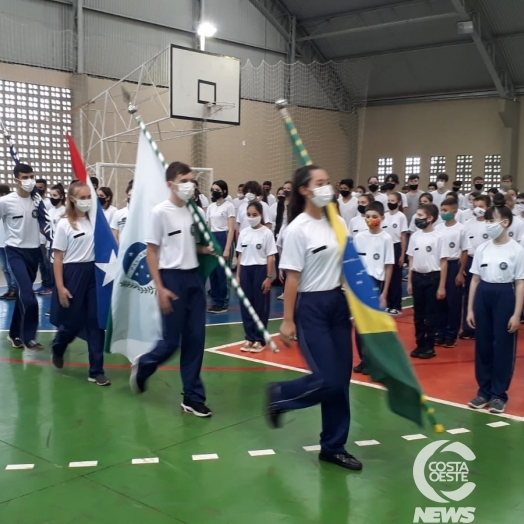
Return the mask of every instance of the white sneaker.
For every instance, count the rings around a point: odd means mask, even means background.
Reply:
[[[255,342],[250,349],[250,352],[253,353],[258,353],[262,352],[265,348],[260,342]]]
[[[245,341],[241,347],[240,350],[243,352],[250,352],[253,345],[253,343],[248,341]]]

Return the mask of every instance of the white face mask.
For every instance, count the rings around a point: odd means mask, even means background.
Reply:
[[[237,198],[241,200],[244,199],[244,194],[242,193],[237,193]]]
[[[90,211],[91,207],[92,207],[92,203],[91,199],[86,199],[88,200],[75,200],[75,204],[78,210],[85,213],[89,211]]]
[[[320,208],[324,207],[333,201],[334,194],[334,190],[332,184],[328,184],[321,187],[314,188],[313,191],[314,196],[311,199],[314,205]]]
[[[20,183],[20,187],[25,191],[29,193],[33,190],[37,182],[33,179],[27,179],[25,180],[21,180]]]
[[[437,181],[437,188],[440,189],[444,188],[445,186],[445,182],[441,181]]]
[[[195,187],[193,182],[187,182],[185,183],[174,184],[172,187],[175,193],[178,197],[185,202],[188,202],[192,197],[194,195]]]
[[[261,216],[256,216],[258,217],[248,217],[247,220],[249,224],[252,228],[256,227],[260,224],[261,220]]]
[[[478,207],[477,207],[473,210],[473,214],[477,217],[479,218],[484,216],[486,211],[485,209]]]
[[[252,193],[248,193],[246,194],[245,195],[245,199],[249,202],[255,200],[256,196]]]
[[[519,214],[520,214],[524,213],[524,203],[517,203],[515,206],[515,211]]]
[[[504,229],[500,222],[496,223],[492,223],[486,224],[486,232],[491,239],[496,239],[503,233]]]

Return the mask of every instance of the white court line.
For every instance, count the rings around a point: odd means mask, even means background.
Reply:
[[[380,443],[379,441],[375,440],[365,440],[363,441],[356,441],[355,444],[360,447],[370,446],[379,445]]]
[[[70,468],[76,468],[91,467],[95,467],[98,465],[98,461],[82,461],[80,462],[70,462],[69,465]]]
[[[13,464],[11,465],[7,465],[5,468],[6,471],[11,470],[30,470],[34,469],[35,465],[33,464]]]
[[[313,445],[311,446],[303,446],[303,449],[308,452],[314,452],[322,450],[320,445]]]
[[[448,433],[453,435],[460,434],[469,433],[470,431],[469,429],[463,428],[455,428],[457,429],[452,429],[445,431]]]
[[[506,422],[502,421],[497,421],[499,422],[494,422],[486,424],[488,426],[494,428],[509,426],[510,424]]]
[[[276,454],[274,450],[270,449],[265,449],[267,450],[260,450],[248,451],[249,455],[252,457],[263,456],[274,455]]]
[[[198,455],[192,455],[192,460],[195,461],[211,460],[215,460],[219,458],[218,454],[202,454]]]
[[[132,465],[152,464],[158,464],[159,462],[159,458],[155,458],[157,457],[153,458],[133,459],[132,460]]]
[[[425,435],[421,434],[416,434],[414,435],[408,435],[402,436],[402,438],[408,441],[411,441],[425,439],[429,438]]]

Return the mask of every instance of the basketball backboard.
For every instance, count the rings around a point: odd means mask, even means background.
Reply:
[[[171,45],[171,118],[202,121],[234,125],[240,125],[240,60],[238,59]]]

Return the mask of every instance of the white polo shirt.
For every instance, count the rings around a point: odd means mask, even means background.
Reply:
[[[359,233],[363,231],[367,231],[369,229],[365,220],[365,217],[358,215],[351,220],[349,226],[349,236],[355,237]]]
[[[387,210],[388,196],[385,194],[379,192],[378,191],[376,195],[371,193],[374,198],[374,200],[382,203],[384,207],[385,210]]]
[[[239,232],[246,228],[250,227],[250,226],[247,220],[247,212],[248,202],[244,200],[240,207],[238,208],[237,213],[237,220],[238,228]],[[269,207],[264,201],[259,201],[263,209],[263,217],[265,224],[272,224]]]
[[[114,213],[112,220],[110,224],[111,229],[118,231],[120,235],[125,227],[128,215],[129,209],[127,206]]]
[[[394,256],[393,239],[389,234],[383,231],[377,234],[373,234],[369,230],[358,233],[354,239],[355,247],[368,274],[379,281],[385,281],[386,273],[386,265],[390,264],[394,265]]]
[[[406,215],[402,211],[398,211],[395,213],[386,213],[382,225],[382,229],[387,233],[388,233],[393,240],[394,243],[398,243],[401,242],[401,237],[402,233],[409,231]]]
[[[148,231],[144,242],[159,246],[159,269],[169,269],[190,270],[198,267],[197,251],[196,246],[198,231],[197,227],[194,223],[190,210],[185,206],[179,207],[169,200],[165,200],[153,208],[148,225]]]
[[[443,238],[443,248],[445,257],[449,260],[458,260],[462,255],[463,251],[468,251],[471,247],[471,243],[464,225],[457,222],[457,223],[449,227],[444,223],[439,225],[435,228],[437,232],[441,234]]]
[[[353,197],[347,202],[345,204],[341,195],[338,199],[338,202],[340,214],[345,221],[348,228],[351,220],[355,217],[359,215],[358,210],[358,198]]]
[[[229,219],[236,216],[235,208],[233,204],[227,201],[223,201],[220,205],[215,202],[211,203],[206,212],[206,218],[212,232],[227,232],[229,229]]]
[[[511,225],[508,229],[508,234],[510,238],[514,240],[520,244],[524,235],[524,222],[518,217],[514,217]]]
[[[40,229],[38,221],[38,211],[31,197],[23,198],[19,196],[17,192],[13,192],[0,198],[0,216],[4,222],[5,230],[5,245],[20,248],[39,248],[40,244]]]
[[[464,225],[466,232],[468,238],[470,243],[470,247],[468,250],[468,255],[472,257],[475,253],[477,248],[484,243],[490,239],[486,231],[486,221],[480,221],[475,218],[473,218]]]
[[[53,206],[48,211],[49,216],[51,224],[51,228],[53,232],[56,231],[56,227],[59,220],[64,216],[66,211],[66,207],[62,206],[58,208]]]
[[[516,242],[510,239],[508,243],[500,245],[494,243],[492,239],[478,247],[473,260],[470,272],[477,275],[485,282],[492,283],[511,283],[516,280],[524,280],[524,249]]]
[[[282,255],[279,265],[280,269],[296,271],[301,273],[298,288],[298,292],[311,292],[333,290],[341,285],[342,267],[342,257],[337,239],[328,219],[324,216],[320,219],[316,219],[304,212],[289,224],[286,229]],[[347,230],[345,222],[342,217],[338,217],[342,225]]]
[[[243,229],[239,236],[237,244],[237,252],[241,253],[241,266],[245,266],[266,265],[268,257],[277,253],[277,250],[273,234],[267,227],[262,226],[255,229],[251,227]]]
[[[431,232],[427,233],[419,230],[411,236],[407,252],[408,256],[412,256],[412,270],[419,273],[429,273],[441,270],[440,262],[442,258],[445,258],[443,251],[443,239],[441,234],[435,230]]]
[[[448,190],[447,190],[443,193],[439,193],[437,189],[437,191],[433,191],[429,194],[431,194],[433,198],[433,204],[436,205],[440,212],[440,207],[442,203],[447,197],[447,195],[452,191]]]
[[[53,242],[53,249],[64,252],[63,264],[93,262],[95,258],[94,251],[94,228],[87,216],[77,220],[76,225],[76,229],[74,229],[67,218],[62,218],[58,221]]]
[[[117,212],[117,208],[116,207],[111,205],[106,209],[103,210],[104,216],[105,216],[108,223],[109,224],[111,224],[115,213]]]

